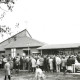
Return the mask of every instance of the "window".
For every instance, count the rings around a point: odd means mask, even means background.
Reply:
[[[14,48],[15,49],[11,49],[11,56],[14,58],[16,55],[16,49]]]

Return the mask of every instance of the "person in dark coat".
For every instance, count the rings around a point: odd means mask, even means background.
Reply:
[[[49,64],[48,57],[45,57],[44,60],[43,64],[44,68],[44,71],[47,72],[49,71]]]
[[[56,70],[56,59],[54,55],[53,62],[53,72],[57,71]]]
[[[80,63],[80,54],[78,54],[77,57],[76,57],[78,62]]]
[[[67,72],[71,73],[72,71],[72,59],[70,55],[69,58],[67,60]]]
[[[20,68],[22,71],[23,67],[23,60],[21,56],[20,58]]]

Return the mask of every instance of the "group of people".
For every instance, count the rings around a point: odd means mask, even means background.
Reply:
[[[19,52],[16,57],[12,58],[10,54],[6,57],[3,55],[2,54],[2,58],[0,60],[0,66],[1,64],[0,68],[3,68],[4,67],[6,71],[6,68],[8,68],[7,71],[8,69],[8,73],[9,75],[8,76],[9,80],[10,80],[10,75],[10,71],[11,71],[14,69],[18,74],[19,70],[28,70],[28,72],[35,72],[37,66],[39,66],[39,67],[42,71],[49,72],[61,72],[61,71],[65,73],[66,72],[70,72],[68,73],[73,72],[73,68],[75,63],[77,62],[75,61],[80,62],[80,56],[79,55],[73,56],[75,55],[67,55],[69,56],[63,55],[34,55],[20,56]],[[10,70],[9,72],[9,67],[10,69]],[[8,67],[6,67],[7,65]],[[6,80],[6,76],[5,79]]]

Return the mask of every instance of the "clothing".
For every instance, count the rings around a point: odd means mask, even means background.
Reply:
[[[71,73],[73,69],[72,66],[67,66],[67,70],[71,71]]]
[[[60,72],[60,68],[61,60],[59,57],[56,57],[56,71],[59,72]]]
[[[40,59],[37,59],[37,65],[40,66]]]
[[[31,64],[32,62],[32,67],[36,67],[36,60],[33,58],[32,57]]]
[[[72,72],[73,71],[72,62],[72,58],[70,56],[67,60],[67,70],[68,72]]]
[[[58,57],[56,57],[56,64],[59,65],[61,64],[61,59]]]
[[[49,60],[46,58],[44,58],[44,65],[43,63],[44,69],[45,71],[49,71]]]
[[[54,56],[53,61],[53,71],[57,70],[56,69],[56,58]]]
[[[64,73],[66,69],[66,62],[67,62],[66,58],[62,58],[61,62],[61,66]]]
[[[50,70],[53,70],[53,59],[50,58],[49,61]]]
[[[36,80],[40,80],[44,80],[45,76],[43,73],[43,72],[40,68],[36,68],[35,76]],[[43,79],[41,79],[41,78],[42,78]]]
[[[40,66],[43,66],[44,59],[42,58],[40,58]]]
[[[8,61],[7,63],[5,63],[4,67],[5,71],[5,75],[8,75],[6,76],[10,75],[10,65]]]
[[[62,63],[62,67],[65,67],[66,65],[67,60],[64,58],[62,58],[61,63]]]

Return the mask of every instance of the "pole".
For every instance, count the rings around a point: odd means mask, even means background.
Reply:
[[[41,56],[42,54],[42,49],[41,51]]]
[[[29,45],[28,47],[28,57],[29,55]]]
[[[28,57],[29,55],[29,42],[28,44]]]

